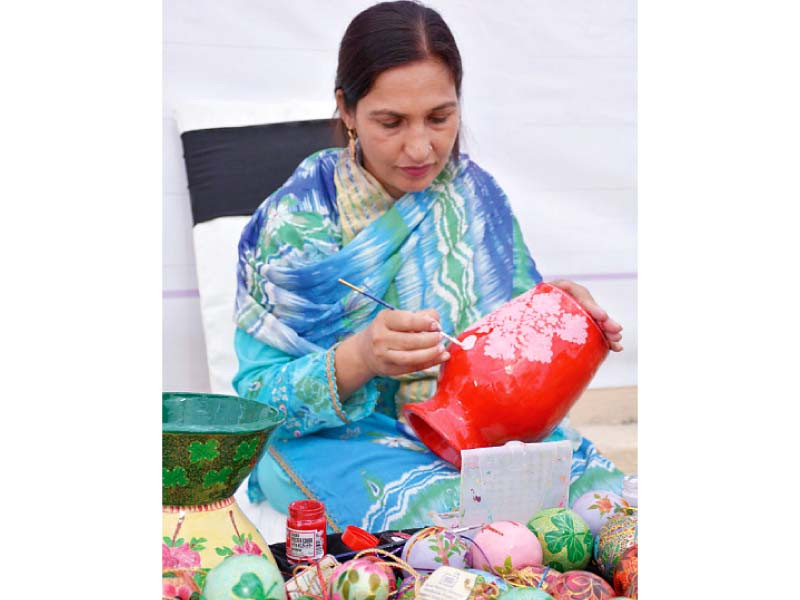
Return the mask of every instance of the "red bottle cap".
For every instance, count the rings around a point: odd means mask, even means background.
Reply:
[[[374,547],[379,544],[379,539],[375,536],[363,529],[349,524],[341,537],[341,541],[352,550],[358,551]]]

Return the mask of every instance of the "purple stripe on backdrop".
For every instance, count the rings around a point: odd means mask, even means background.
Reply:
[[[561,279],[572,280],[618,280],[637,279],[639,274],[634,272],[632,273],[601,273],[579,274],[561,274],[549,275],[545,277],[545,281]]]
[[[596,273],[594,274],[568,274],[564,275],[560,274],[550,275],[544,280],[549,281],[558,279],[575,280],[616,280],[637,279],[638,273]],[[162,299],[188,298],[199,297],[199,289],[178,289],[176,290],[162,290]]]
[[[195,297],[199,297],[199,289],[179,289],[177,290],[162,290],[162,299],[187,298]]]

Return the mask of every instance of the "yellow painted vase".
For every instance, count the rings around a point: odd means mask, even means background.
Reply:
[[[163,393],[162,398],[162,598],[183,598],[201,590],[207,572],[228,556],[239,554],[262,555],[274,563],[274,559],[265,540],[235,502],[233,494],[244,479],[256,465],[272,431],[282,422],[283,417],[277,410],[257,402],[233,396],[205,394]]]

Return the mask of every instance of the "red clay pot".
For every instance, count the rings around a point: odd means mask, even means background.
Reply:
[[[502,306],[463,332],[457,339],[464,341],[474,335],[474,346],[467,351],[452,343],[449,348],[452,357],[442,366],[436,394],[429,401],[403,406],[404,415],[423,443],[439,456],[460,469],[460,450],[499,445],[511,440],[540,441],[552,432],[586,388],[609,351],[609,344],[597,323],[569,294],[547,283],[542,283]]]

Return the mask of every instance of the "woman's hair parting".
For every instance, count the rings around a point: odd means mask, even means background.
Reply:
[[[450,72],[459,98],[461,94],[462,66],[460,54],[451,31],[438,12],[417,2],[406,0],[390,2],[381,2],[361,12],[351,21],[342,39],[339,50],[335,89],[343,92],[345,107],[353,111],[359,100],[369,92],[378,76],[388,69],[431,57],[441,60]],[[459,140],[457,136],[452,156],[458,156]]]

